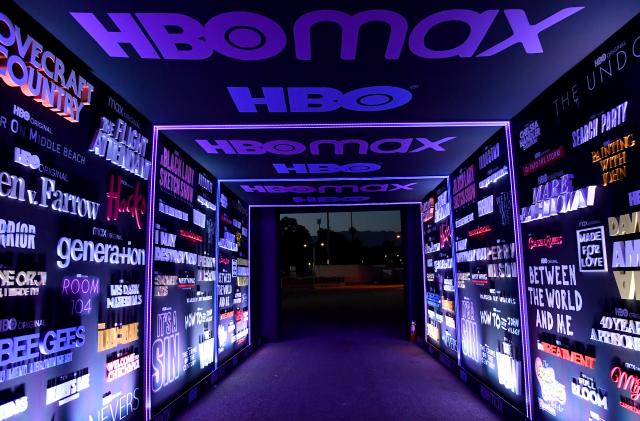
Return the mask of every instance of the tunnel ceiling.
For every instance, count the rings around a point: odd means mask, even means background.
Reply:
[[[378,122],[480,122],[509,120],[538,94],[598,46],[640,10],[638,0],[454,1],[370,1],[366,2],[322,1],[289,2],[239,1],[234,2],[114,0],[100,2],[73,0],[18,0],[19,4],[90,66],[94,72],[157,125],[219,125]],[[328,128],[212,129],[162,131],[221,179],[300,179],[342,177],[434,177],[446,175],[500,128],[483,126],[475,127],[413,127],[395,128],[336,126]],[[371,201],[417,201],[434,185],[434,180],[417,180],[413,189],[371,193]],[[264,193],[243,191],[243,181],[231,186],[251,203],[292,203],[292,193]],[[355,196],[349,189],[339,189],[335,196]]]
[[[407,177],[403,178],[355,180],[336,179],[283,181],[265,180],[240,181],[227,183],[228,187],[241,198],[254,205],[280,205],[284,207],[292,205],[312,206],[317,205],[344,205],[404,203],[417,202],[436,187],[443,180],[438,178],[428,179]]]

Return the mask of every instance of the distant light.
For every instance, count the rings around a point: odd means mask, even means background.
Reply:
[[[396,234],[396,239],[400,239],[401,237],[401,235],[400,234]]]
[[[397,253],[396,257],[400,257],[399,253],[398,255]]]
[[[307,248],[307,244],[306,243],[302,246],[305,248]]]
[[[308,266],[311,266],[311,262],[308,262]]]
[[[319,245],[322,247],[326,246],[325,245],[325,243],[323,242]]]

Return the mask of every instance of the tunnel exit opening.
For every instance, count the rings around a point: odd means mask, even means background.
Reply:
[[[337,212],[321,212],[310,210],[303,213],[279,213],[279,262],[281,297],[282,338],[286,340],[312,334],[317,335],[325,331],[353,335],[369,330],[403,336],[405,259],[402,244],[401,212],[397,210],[359,211],[347,208]]]

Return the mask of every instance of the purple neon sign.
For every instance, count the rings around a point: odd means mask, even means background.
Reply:
[[[416,138],[388,138],[376,140],[372,142],[360,139],[345,139],[339,140],[325,139],[308,142],[289,140],[275,140],[263,142],[254,140],[216,139],[195,139],[196,143],[208,154],[238,155],[268,155],[293,156],[307,154],[314,156],[329,155],[341,156],[347,153],[355,153],[359,155],[365,155],[372,154],[377,155],[410,154],[428,151],[439,152],[445,152],[444,144],[456,138],[454,137],[445,137],[433,140],[426,137],[418,137]]]
[[[156,131],[183,131],[194,130],[199,131],[208,130],[240,130],[307,129],[311,128],[320,129],[351,128],[418,128],[441,127],[504,127],[507,131],[508,148],[511,156],[512,145],[509,121],[464,121],[462,122],[417,122],[395,123],[340,123],[286,124],[265,125],[261,124],[239,125],[191,125],[157,126]],[[391,183],[392,181],[407,180],[440,179],[448,178],[445,176],[432,176],[408,177],[378,177],[342,178],[338,177],[316,178],[257,179],[218,179],[218,185],[225,183],[252,183],[250,189],[256,188],[256,183],[327,182],[347,182],[364,181],[371,182],[387,180]],[[301,208],[326,206],[338,207],[387,206],[422,205],[420,201],[392,202],[341,203],[320,201],[312,203],[308,201],[301,201],[294,204],[281,203],[275,204],[249,205],[249,213],[252,208]],[[240,153],[246,145],[241,145],[237,150],[234,144],[217,144],[213,145],[218,148],[213,152],[228,155],[247,155],[247,153]],[[419,144],[414,143],[406,153],[410,153],[416,149],[420,151],[438,148],[445,149],[436,141],[430,141]],[[308,165],[304,163],[305,169],[288,163],[289,167],[281,166],[282,172],[305,174],[309,169]],[[526,378],[526,394],[528,411],[531,407],[531,388],[529,374],[530,367],[525,368]],[[275,148],[275,143],[266,148],[264,145],[248,144],[249,149],[254,146],[261,153],[252,153],[262,155],[269,153],[269,147]],[[324,145],[339,150],[341,141]],[[371,145],[367,143],[367,150],[363,153],[371,153]],[[520,259],[521,253],[519,253],[519,276],[522,269]],[[514,165],[510,155],[510,166]],[[442,143],[455,138],[447,138]],[[306,149],[298,152],[306,154]],[[421,239],[424,243],[424,233]],[[355,146],[361,145],[355,142]],[[421,225],[421,231],[425,228]],[[425,269],[423,261],[423,273]],[[522,290],[522,284],[518,288]],[[524,348],[528,348],[527,342]],[[406,190],[404,187],[399,190]]]
[[[265,106],[268,111],[274,113],[292,112],[297,113],[311,113],[335,111],[341,108],[352,111],[365,112],[384,111],[400,107],[410,102],[413,96],[408,90],[402,88],[390,86],[371,86],[356,89],[344,93],[337,89],[326,87],[293,87],[289,88],[277,87],[263,87],[260,94],[254,96],[249,87],[228,87],[227,89],[238,111],[244,113],[254,113],[258,112],[257,106]]]
[[[354,193],[382,193],[402,191],[412,191],[417,183],[413,182],[404,184],[400,183],[375,183],[363,185],[355,183],[351,184],[342,184],[336,183],[329,185],[323,185],[317,186],[300,184],[291,186],[268,184],[241,184],[242,190],[249,193],[278,194],[294,193],[296,194],[319,193],[341,193],[345,192]]]
[[[306,13],[296,20],[291,30],[286,30],[271,18],[253,12],[227,12],[212,17],[204,24],[190,16],[174,13],[108,13],[109,23],[116,30],[108,30],[94,13],[70,13],[73,17],[94,39],[110,57],[130,57],[121,45],[129,44],[141,59],[207,60],[215,53],[231,59],[246,61],[266,60],[282,53],[288,44],[293,45],[296,59],[305,61],[313,59],[313,34],[317,27],[329,26],[333,30],[339,29],[341,35],[340,58],[347,61],[355,60],[359,46],[366,46],[376,51],[380,50],[369,45],[371,40],[361,36],[363,26],[374,23],[388,34],[384,56],[385,60],[399,60],[406,46],[415,57],[430,59],[485,57],[494,56],[519,44],[527,54],[538,54],[544,52],[539,33],[555,26],[585,8],[569,7],[560,10],[535,23],[531,23],[526,11],[521,9],[493,9],[477,11],[463,9],[443,10],[425,17],[410,29],[406,18],[397,12],[389,10],[367,10],[352,15],[336,10],[317,10]],[[435,27],[453,23],[467,25],[467,37],[457,45],[441,51],[428,47],[431,32]],[[513,34],[489,48],[481,47],[489,31],[496,25],[507,25]],[[293,34],[293,42],[288,42],[288,32]],[[190,48],[178,48],[185,45]]]

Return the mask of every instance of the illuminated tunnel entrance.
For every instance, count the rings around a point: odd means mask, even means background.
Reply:
[[[636,0],[566,0],[469,6],[467,1],[409,2],[380,6],[334,2],[264,3],[122,1],[82,3],[66,0],[3,0],[0,4],[0,420],[138,421],[184,419],[495,419],[629,421],[640,415],[640,195],[637,134],[640,120],[640,3]],[[390,257],[376,269],[375,250],[356,241],[358,232],[317,229],[312,221],[305,241],[283,250],[283,214],[397,211],[400,220]]]
[[[405,249],[402,245],[401,214],[400,210],[368,211],[361,208],[347,212],[312,212],[280,213],[279,228],[279,255],[282,338],[286,340],[313,332],[322,332],[315,324],[321,324],[328,327],[356,329],[370,324],[395,337],[407,338],[408,315],[405,310]]]

